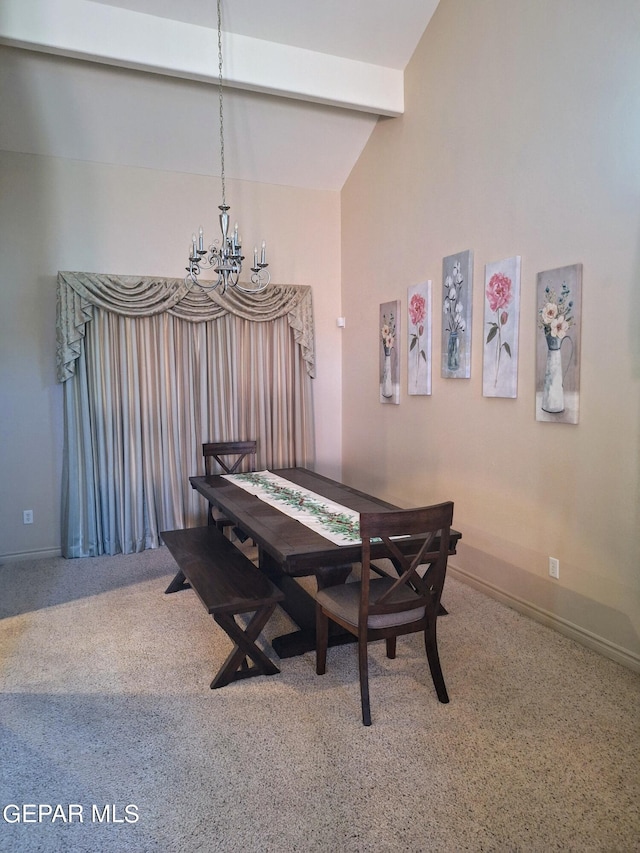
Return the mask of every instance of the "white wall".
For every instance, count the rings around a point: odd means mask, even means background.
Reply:
[[[202,224],[213,238],[216,232],[220,187],[219,179],[5,151],[0,151],[0,466],[0,556],[58,552],[60,543],[60,483],[62,452],[62,388],[55,381],[55,321],[56,275],[59,269],[135,275],[182,276],[192,231]],[[314,383],[317,469],[328,475],[339,475],[341,415],[341,336],[334,320],[340,312],[340,210],[338,193],[227,181],[227,201],[246,241],[267,240],[273,282],[312,285],[316,321],[317,377]],[[22,509],[34,509],[34,525],[23,526]]]
[[[640,7],[635,0],[482,0],[442,0],[406,72],[406,113],[401,119],[380,121],[342,193],[343,308],[347,319],[343,355],[344,409],[343,474],[347,482],[405,506],[454,499],[456,527],[463,532],[463,545],[452,563],[477,583],[625,661],[640,667],[640,399],[640,336],[636,327],[640,311]],[[535,422],[536,273],[574,263],[583,263],[582,375],[580,424],[576,425]],[[406,337],[401,350],[402,390],[400,406],[381,406],[378,401],[378,304],[399,298],[406,313],[407,287],[427,278],[434,280],[434,376],[432,397],[409,397],[406,392]],[[485,263],[522,255],[519,387],[517,400],[482,398],[483,287]],[[439,360],[442,302],[442,257],[471,248],[475,255],[472,379],[440,379]],[[548,578],[548,556],[560,558],[560,581]]]

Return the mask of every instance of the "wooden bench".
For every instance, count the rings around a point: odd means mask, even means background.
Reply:
[[[162,532],[161,536],[180,568],[165,593],[171,593],[192,587],[207,610],[236,645],[211,683],[211,688],[219,688],[236,680],[262,674],[267,675],[277,674],[281,671],[256,644],[258,636],[284,595],[259,569],[214,526]],[[244,613],[254,613],[244,630],[233,617]],[[246,657],[252,658],[255,666],[248,667]]]

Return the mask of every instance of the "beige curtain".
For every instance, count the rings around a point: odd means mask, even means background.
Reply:
[[[314,465],[312,378],[314,372],[313,325],[310,287],[274,286],[253,297],[237,294],[224,296],[187,292],[182,281],[93,275],[86,273],[60,273],[58,277],[58,376],[64,382],[65,434],[63,481],[62,552],[68,557],[135,552],[160,545],[160,531],[206,523],[205,501],[189,487],[188,476],[204,472],[200,446],[206,440],[258,439],[258,466],[265,468]]]

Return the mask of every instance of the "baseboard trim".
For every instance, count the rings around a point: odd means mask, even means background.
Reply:
[[[640,655],[635,654],[565,619],[505,591],[486,581],[476,577],[449,563],[449,573],[458,580],[507,605],[540,623],[552,628],[581,644],[614,661],[636,672],[640,672]]]
[[[45,548],[26,552],[9,553],[0,555],[0,565],[6,562],[12,562],[48,558],[60,557],[62,556],[60,548]]]

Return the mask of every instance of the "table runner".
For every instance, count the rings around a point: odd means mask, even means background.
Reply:
[[[249,473],[222,475],[233,483],[303,524],[338,545],[343,545],[360,543],[359,520],[359,513],[300,486],[280,476],[267,471]]]

